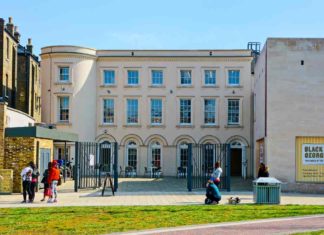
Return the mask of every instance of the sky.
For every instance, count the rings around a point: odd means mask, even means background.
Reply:
[[[324,0],[318,0],[179,0],[60,0],[0,0],[0,17],[8,21],[9,16],[13,16],[13,24],[18,25],[21,36],[21,44],[25,45],[28,38],[32,38],[35,54],[39,54],[42,47],[53,45],[74,45],[100,49],[246,49],[248,41],[259,42],[263,45],[267,37],[324,37]]]

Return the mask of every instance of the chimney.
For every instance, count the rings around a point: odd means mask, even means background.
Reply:
[[[2,18],[0,18],[0,30],[3,30],[5,25],[5,20]]]
[[[7,30],[13,35],[14,35],[14,26],[12,22],[12,17],[9,17],[9,21],[6,26]]]
[[[31,38],[28,38],[28,43],[26,47],[28,52],[30,52],[32,55],[33,51],[33,47]]]
[[[14,31],[14,36],[17,41],[19,42],[20,40],[20,36],[21,36],[18,30],[18,26],[15,26],[14,29],[15,33]]]

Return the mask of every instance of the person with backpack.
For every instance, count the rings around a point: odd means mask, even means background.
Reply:
[[[49,171],[51,167],[51,162],[48,163],[48,168],[44,171],[43,176],[41,183],[45,184],[44,185],[44,189],[43,198],[42,197],[41,201],[45,201],[47,196],[48,197],[50,198],[52,195],[51,188],[48,182],[49,172]]]
[[[31,177],[30,190],[31,195],[30,202],[31,203],[33,203],[35,197],[35,193],[38,182],[39,172],[35,164],[33,163],[29,166],[33,169]]]
[[[23,199],[22,203],[27,203],[27,195],[28,193],[29,202],[33,201],[32,200],[31,186],[32,176],[33,169],[34,168],[30,167],[34,165],[33,161],[29,162],[28,166],[23,169],[21,173],[22,180],[23,192]]]

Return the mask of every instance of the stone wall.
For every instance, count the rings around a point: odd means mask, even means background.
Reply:
[[[9,169],[0,169],[0,194],[5,194],[10,193],[8,194],[12,193],[13,189],[13,170]]]
[[[51,161],[53,158],[53,140],[33,138],[34,137],[6,137],[5,140],[5,156],[6,156],[5,160],[4,169],[13,169],[13,192],[18,193],[22,191],[22,186],[21,182],[22,180],[20,174],[22,170],[27,166],[30,161],[32,161],[37,164],[39,164],[39,160],[37,152],[37,141],[39,144],[39,148],[46,148],[51,149]]]
[[[5,135],[4,133],[6,125],[6,115],[7,107],[5,103],[4,102],[0,102],[0,169],[3,169],[4,167],[4,158],[5,154],[4,149],[4,139]]]

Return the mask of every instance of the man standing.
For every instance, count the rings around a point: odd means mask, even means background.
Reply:
[[[31,187],[32,175],[33,170],[32,167],[35,164],[31,161],[28,165],[28,166],[23,169],[21,173],[23,188],[23,199],[22,203],[26,203],[27,194],[28,192],[29,201],[33,200],[32,199]]]

